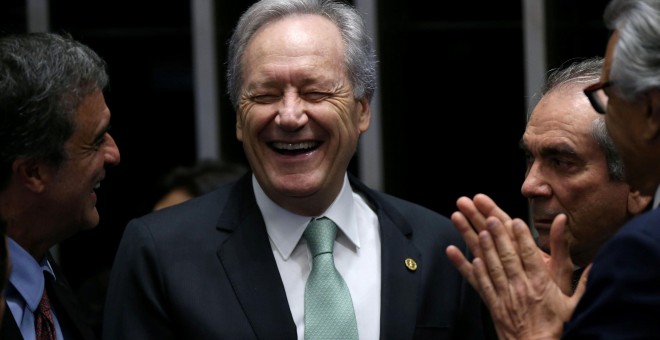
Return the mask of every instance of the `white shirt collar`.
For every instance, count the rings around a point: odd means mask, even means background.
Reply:
[[[294,249],[298,243],[305,229],[312,218],[317,217],[325,216],[333,220],[346,237],[358,248],[360,247],[357,225],[357,218],[352,190],[347,175],[345,175],[342,189],[335,200],[324,213],[318,216],[303,216],[295,214],[279,206],[268,197],[258,183],[254,174],[252,177],[253,188],[257,203],[263,216],[268,234],[270,238],[277,250],[285,260],[289,258]]]
[[[12,271],[10,275],[9,281],[16,291],[23,299],[28,306],[29,311],[35,311],[42,297],[45,286],[44,272],[48,273],[55,279],[54,271],[45,256],[39,263],[12,238],[8,238],[9,253],[12,263]]]
[[[653,201],[653,209],[657,208],[660,204],[660,185],[659,185],[656,190],[655,195]]]

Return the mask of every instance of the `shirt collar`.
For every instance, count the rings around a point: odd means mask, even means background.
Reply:
[[[12,263],[12,269],[9,280],[10,284],[14,289],[24,300],[31,311],[35,311],[38,306],[43,294],[45,283],[44,271],[50,274],[53,279],[55,278],[51,265],[45,256],[39,263],[24,249],[16,242],[12,238],[8,238],[9,249],[9,253]]]
[[[317,217],[325,216],[331,219],[336,223],[338,227],[356,247],[360,247],[357,225],[357,218],[352,190],[347,175],[345,175],[341,191],[335,200],[321,216],[303,216],[295,214],[279,206],[268,197],[258,183],[254,174],[252,177],[253,188],[256,200],[263,216],[268,234],[275,247],[284,259],[288,259],[301,238],[303,233],[311,219]]]
[[[660,204],[660,186],[658,186],[656,190],[655,195],[653,201],[653,209],[657,208]]]

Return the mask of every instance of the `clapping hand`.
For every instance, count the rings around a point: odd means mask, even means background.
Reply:
[[[570,259],[567,243],[563,236],[566,219],[565,215],[558,215],[554,220],[551,231],[551,256],[540,250],[535,243],[528,226],[521,219],[512,219],[503,211],[487,195],[479,194],[472,200],[462,196],[457,202],[458,211],[452,215],[452,221],[465,240],[475,258],[470,262],[456,246],[449,246],[446,251],[450,260],[481,296],[484,302],[488,306],[500,339],[514,339],[538,337],[545,338],[559,338],[562,331],[563,323],[569,319],[579,299],[583,295],[589,268],[583,274],[575,293],[571,294],[570,284],[573,265]]]

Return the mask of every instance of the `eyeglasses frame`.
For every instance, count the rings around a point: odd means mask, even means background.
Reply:
[[[594,95],[597,91],[606,89],[614,84],[612,81],[608,81],[604,83],[596,83],[591,85],[587,87],[583,90],[584,94],[586,95],[595,111],[601,114],[606,114],[606,106]]]

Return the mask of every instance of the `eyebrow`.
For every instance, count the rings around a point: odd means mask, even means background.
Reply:
[[[545,146],[540,149],[540,154],[542,157],[561,156],[565,156],[578,157],[578,154],[573,147],[563,143],[559,144]],[[522,138],[519,143],[519,147],[524,151],[529,153],[530,149]]]
[[[577,153],[574,148],[572,148],[564,144],[560,144],[562,145],[559,145],[547,147],[542,148],[540,153],[541,155],[546,157],[551,156],[568,156],[577,157]]]

